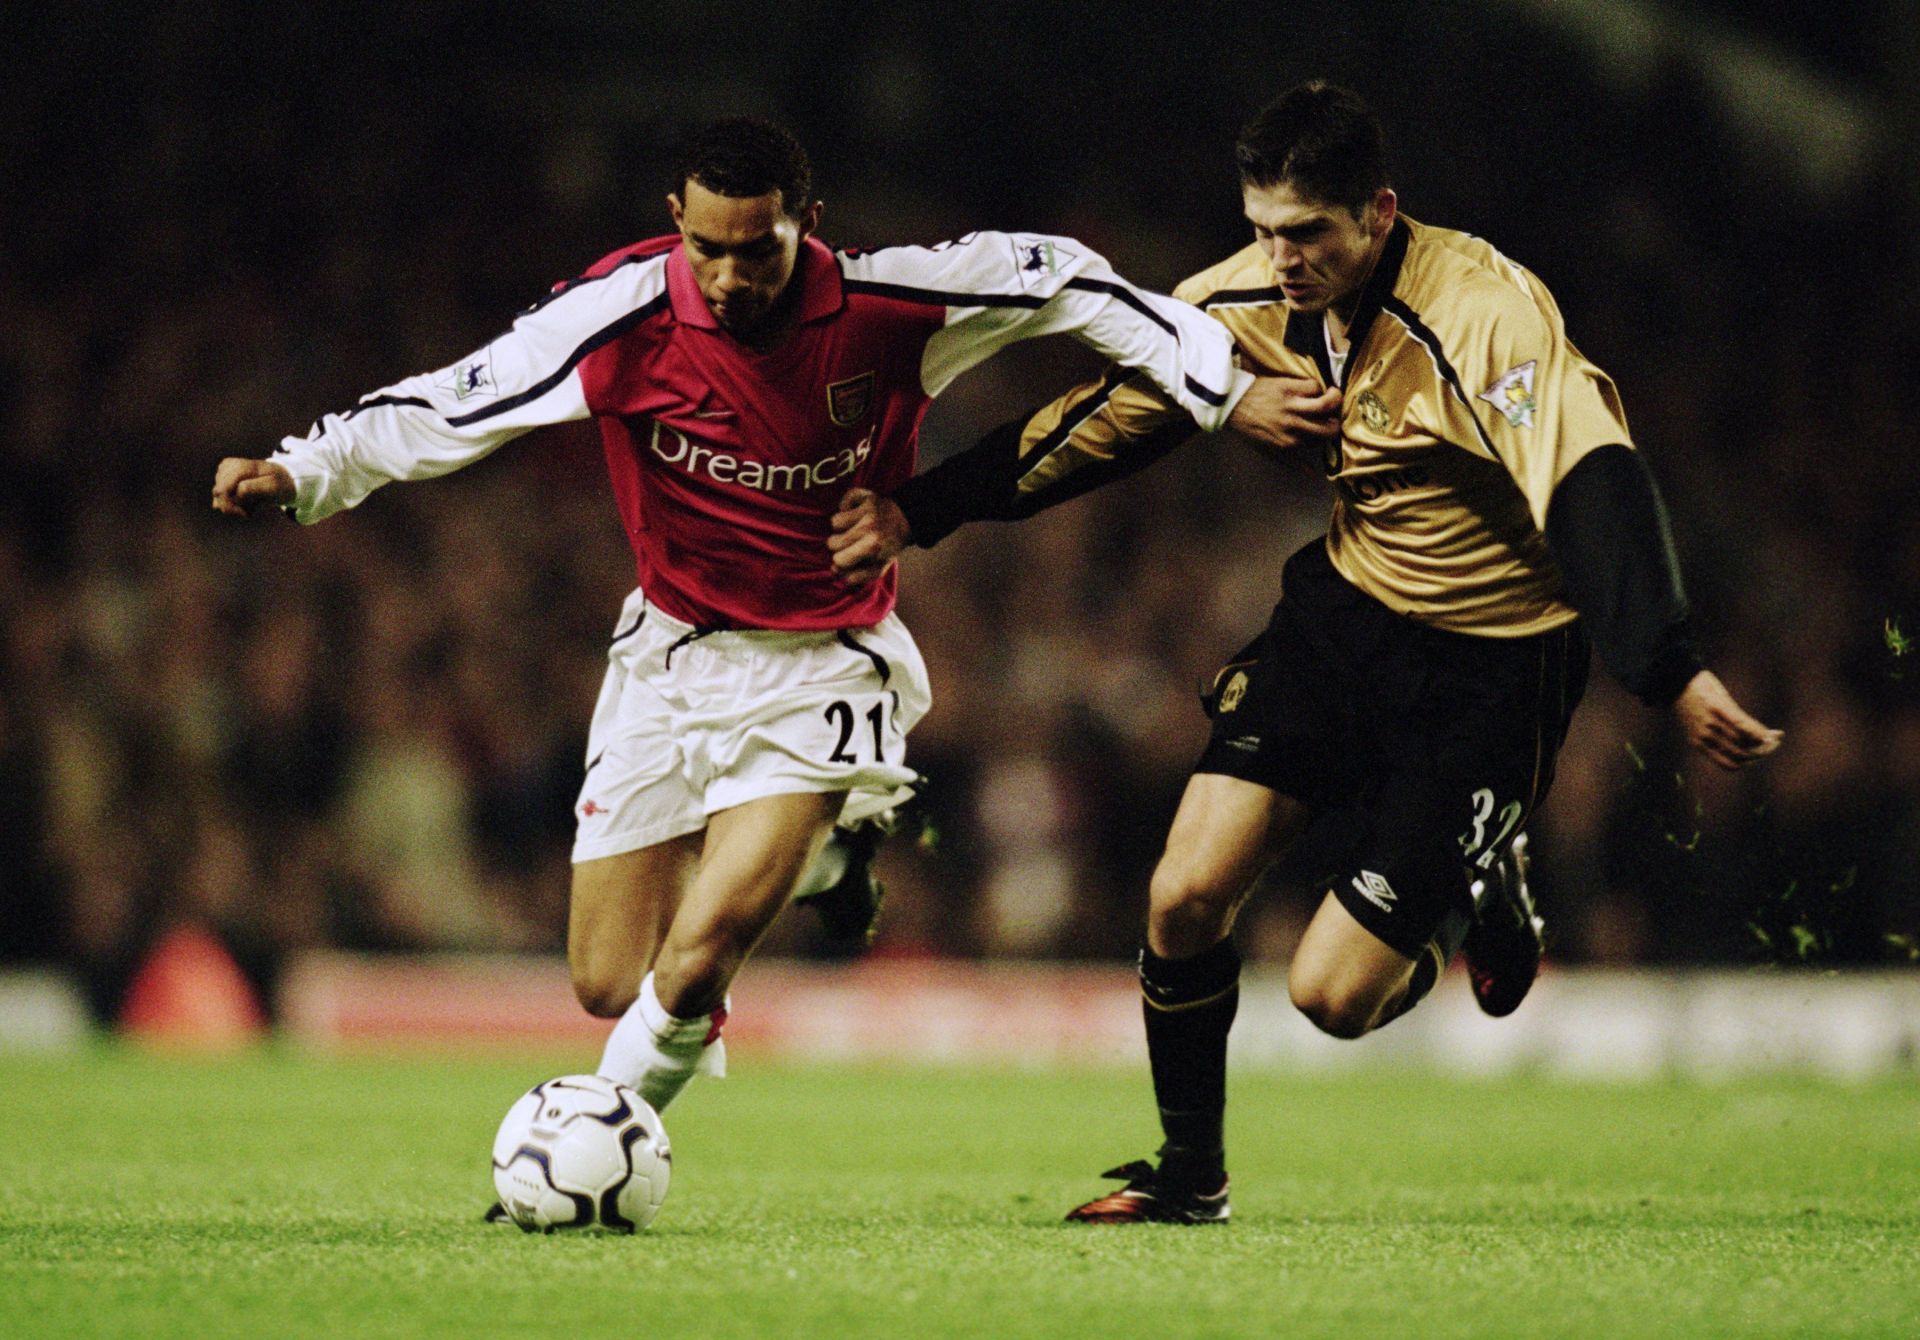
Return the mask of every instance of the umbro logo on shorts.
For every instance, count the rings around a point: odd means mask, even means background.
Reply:
[[[1367,900],[1385,912],[1391,912],[1398,898],[1386,879],[1378,873],[1363,869],[1352,881],[1353,886]]]

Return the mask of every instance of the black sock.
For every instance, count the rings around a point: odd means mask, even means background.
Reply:
[[[1411,1010],[1435,985],[1459,949],[1473,923],[1473,913],[1470,907],[1454,906],[1443,918],[1434,936],[1417,960],[1405,994],[1394,1008],[1376,1027],[1381,1027]]]
[[[1161,1152],[1161,1166],[1194,1177],[1209,1177],[1224,1170],[1223,1131],[1228,1033],[1237,1009],[1241,960],[1230,938],[1189,959],[1164,959],[1143,947],[1139,961],[1146,1031],[1154,1088],[1166,1142]]]

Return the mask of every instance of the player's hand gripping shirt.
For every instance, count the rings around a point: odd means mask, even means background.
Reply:
[[[1588,456],[1603,449],[1634,457],[1616,387],[1570,341],[1554,300],[1537,278],[1481,240],[1400,217],[1349,322],[1344,377],[1332,367],[1321,315],[1289,312],[1267,256],[1257,243],[1191,278],[1174,291],[1227,326],[1246,366],[1343,389],[1341,435],[1327,444],[1321,464],[1335,491],[1327,547],[1343,578],[1392,609],[1447,630],[1494,637],[1523,637],[1560,627],[1577,616],[1547,538],[1556,491]],[[1190,435],[1175,405],[1127,369],[1114,368],[909,485],[896,496],[922,545],[969,518],[1025,516],[1149,463]],[[1659,591],[1639,602],[1654,628],[1614,668],[1639,692],[1651,662],[1668,657],[1667,680],[1698,664],[1668,636],[1686,617],[1675,581],[1671,602]]]
[[[1190,305],[1128,286],[1100,257],[1068,238],[981,232],[943,245],[835,253],[808,238],[797,262],[798,322],[780,346],[759,353],[722,330],[702,297],[677,236],[654,239],[614,253],[525,312],[504,335],[452,366],[375,391],[346,414],[325,416],[305,438],[287,438],[275,458],[296,480],[295,516],[308,523],[355,505],[387,481],[429,479],[473,463],[530,428],[597,417],[616,497],[647,596],[676,618],[700,627],[816,629],[872,625],[892,610],[896,577],[850,589],[833,574],[825,545],[833,509],[849,486],[889,492],[913,475],[919,426],[929,401],[961,373],[1015,340],[1065,331],[1147,378],[1175,414],[1208,430],[1222,425],[1252,376],[1234,368],[1227,334]]]

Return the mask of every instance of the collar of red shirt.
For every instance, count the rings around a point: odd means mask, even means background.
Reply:
[[[830,316],[839,311],[843,301],[840,270],[831,250],[817,239],[810,237],[802,241],[792,282],[801,284],[799,321],[804,323]],[[719,329],[718,323],[699,290],[683,248],[675,246],[667,261],[668,289],[673,316],[677,322],[708,329]]]

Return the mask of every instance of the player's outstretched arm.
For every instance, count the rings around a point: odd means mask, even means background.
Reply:
[[[1191,303],[1137,288],[1113,271],[1105,259],[1074,238],[982,231],[934,248],[894,247],[843,257],[843,273],[850,292],[870,291],[945,310],[940,326],[928,335],[921,357],[921,382],[928,396],[938,396],[956,377],[1015,341],[1066,332],[1142,379],[1203,431],[1221,429],[1254,377],[1234,364],[1234,343],[1226,328]]]
[[[279,507],[291,504],[297,489],[291,474],[282,466],[272,461],[230,457],[222,460],[217,467],[212,494],[212,506],[215,511],[231,516],[248,516],[263,505]]]
[[[557,288],[516,317],[511,327],[478,351],[440,370],[409,377],[363,397],[350,410],[323,415],[304,437],[285,437],[271,463],[285,471],[295,487],[288,511],[301,522],[311,523],[358,505],[375,490],[391,482],[435,479],[474,463],[516,437],[538,427],[584,419],[593,412],[582,373],[584,360],[607,341],[665,306],[667,252],[632,250],[607,258],[580,279]]]
[[[1628,689],[1650,705],[1673,707],[1691,746],[1722,768],[1738,770],[1777,750],[1784,736],[1749,715],[1701,660],[1692,643],[1689,612],[1658,488],[1638,453],[1619,443],[1598,448],[1583,457],[1553,490],[1545,536],[1566,581],[1568,597],[1587,622],[1603,661]]]
[[[1784,739],[1781,730],[1768,728],[1741,708],[1715,674],[1702,668],[1688,683],[1673,705],[1690,745],[1723,769],[1738,770],[1774,752]]]

